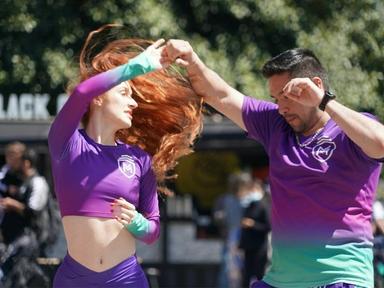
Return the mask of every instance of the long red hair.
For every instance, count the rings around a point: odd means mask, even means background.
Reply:
[[[116,134],[116,138],[126,143],[139,146],[153,157],[152,165],[160,187],[164,188],[163,183],[166,178],[172,176],[167,173],[175,167],[179,158],[192,152],[192,145],[202,129],[202,98],[196,95],[187,79],[175,68],[171,66],[168,68],[137,77],[129,81],[133,92],[132,96],[138,104],[138,108],[134,109],[132,126],[128,129],[121,129]],[[153,42],[141,39],[131,39],[123,38],[110,41],[108,37],[102,36],[103,32],[116,28],[116,25],[106,25],[89,34],[80,55],[80,81],[83,81],[97,74],[126,63],[141,52]],[[83,117],[83,125],[88,123],[88,112]],[[100,50],[97,46],[103,41],[108,41]]]

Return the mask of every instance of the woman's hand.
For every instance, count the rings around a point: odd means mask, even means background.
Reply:
[[[173,39],[169,40],[165,43],[165,39],[159,39],[150,46],[146,48],[144,52],[156,68],[156,69],[160,69],[167,68],[170,64],[175,63],[178,65],[188,68],[194,64],[198,61],[198,57],[194,52],[189,42],[183,40]]]
[[[157,69],[163,69],[168,67],[171,63],[170,58],[166,57],[165,56],[164,50],[166,46],[164,45],[165,41],[164,39],[160,39],[158,40],[148,47],[147,47],[143,53],[146,53],[147,56],[155,67]]]
[[[128,202],[124,199],[123,198],[119,198],[114,201],[111,205],[111,212],[117,221],[121,223],[124,226],[130,224],[132,220],[136,215],[138,213],[134,205]]]

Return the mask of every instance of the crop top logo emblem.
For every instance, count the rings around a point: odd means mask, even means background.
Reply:
[[[118,158],[118,162],[119,170],[128,178],[132,178],[135,174],[135,164],[134,160],[131,156],[127,155],[123,155]]]

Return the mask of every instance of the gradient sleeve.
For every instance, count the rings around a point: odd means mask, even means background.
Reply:
[[[367,155],[356,143],[345,134],[344,133],[346,141],[348,141],[348,151],[350,152],[359,159],[361,159],[363,161],[369,161],[372,163],[380,162],[384,162],[384,158],[372,158]],[[380,122],[378,118],[376,116],[366,112],[359,113],[375,121]]]
[[[76,130],[84,114],[85,114],[92,99],[104,93],[124,81],[131,79],[135,77],[155,70],[156,68],[154,63],[152,63],[146,52],[143,52],[125,64],[94,76],[80,83],[74,90],[63,107],[58,114],[52,124],[48,136],[48,142],[51,155],[55,159],[60,159],[67,146],[69,140]]]
[[[275,133],[276,129],[280,129],[282,117],[278,113],[278,108],[276,104],[269,102],[257,99],[247,96],[244,100],[242,110],[242,115],[244,124],[248,134],[248,137],[262,143],[266,147],[268,148],[271,137]]]
[[[147,222],[144,229],[140,229],[140,232],[134,233],[135,237],[140,240],[148,244],[155,242],[159,238],[160,230],[160,218],[158,198],[156,177],[151,167],[151,161],[148,155],[145,157],[145,161],[143,167],[144,174],[142,175],[140,193],[139,197],[139,201],[138,212],[142,214],[143,217]],[[136,219],[140,221],[140,218]]]

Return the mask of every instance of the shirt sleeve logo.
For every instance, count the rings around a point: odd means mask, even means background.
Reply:
[[[135,162],[133,158],[131,156],[127,155],[123,155],[118,158],[118,162],[119,170],[128,178],[132,178],[135,174],[136,171],[135,166]]]

